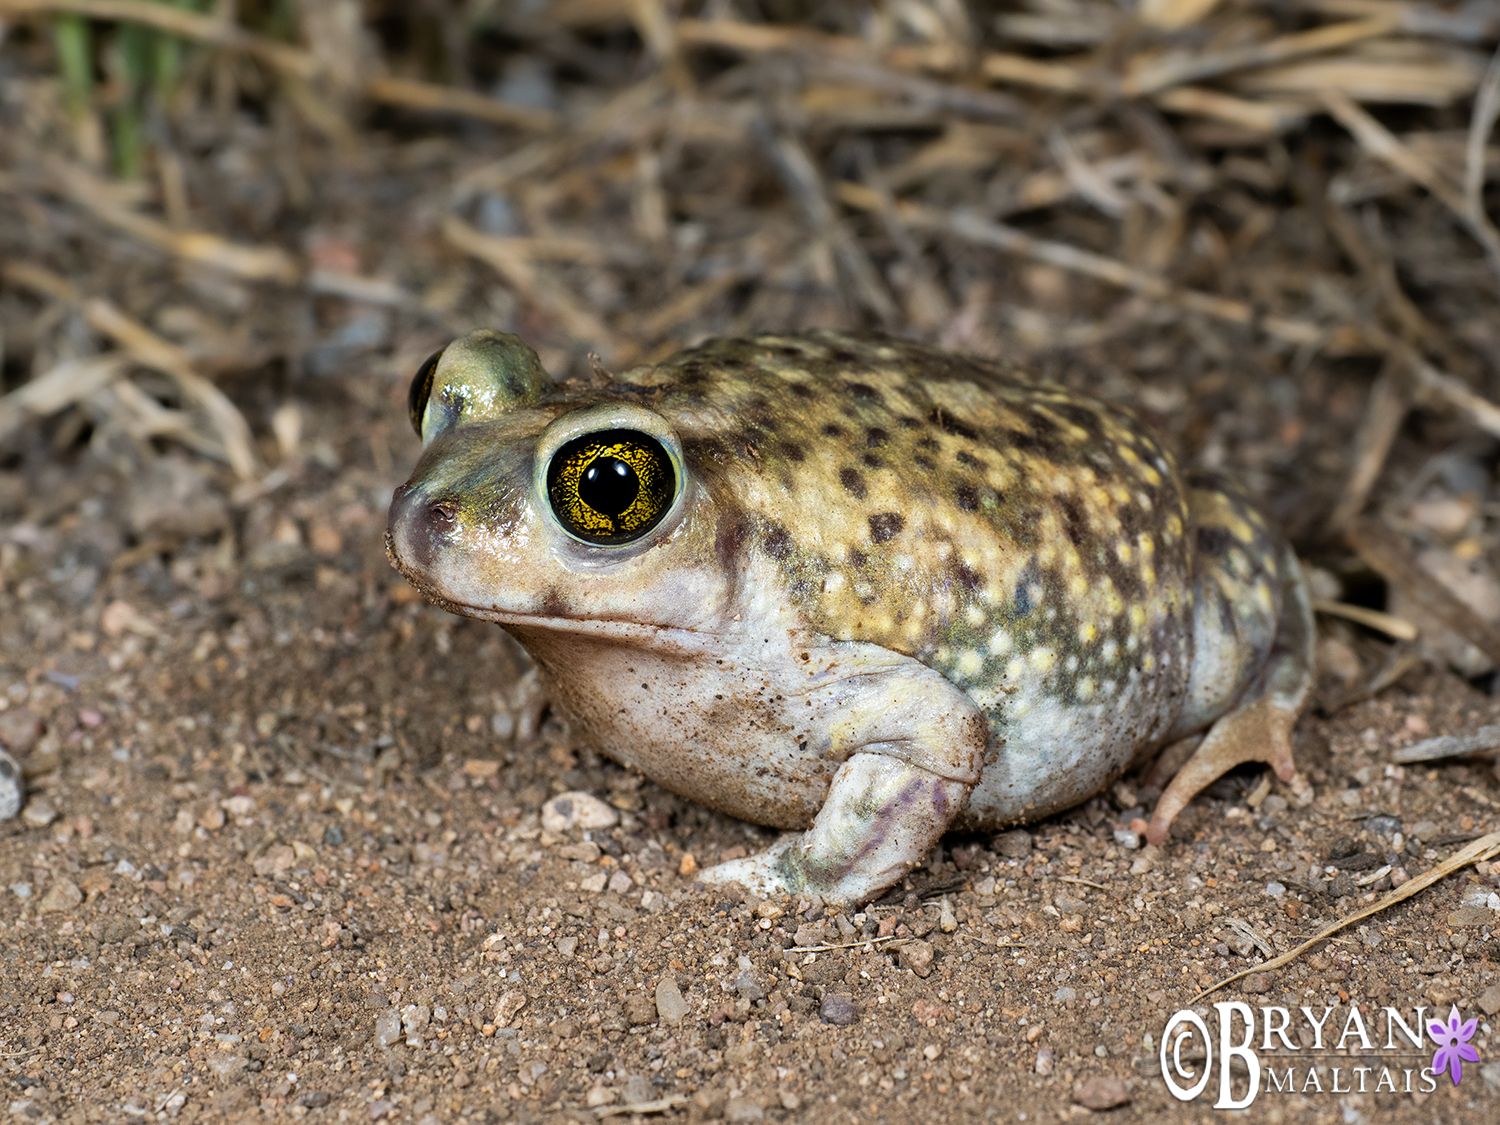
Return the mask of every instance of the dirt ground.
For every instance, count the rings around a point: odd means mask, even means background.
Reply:
[[[46,35],[23,28],[0,42],[7,92],[0,113],[0,331],[6,392],[64,363],[129,349],[131,379],[0,429],[0,741],[24,766],[30,795],[21,816],[0,823],[0,1110],[19,1123],[118,1121],[753,1122],[1213,1121],[1216,1086],[1183,1104],[1164,1081],[1160,1050],[1172,1015],[1187,1008],[1217,1028],[1214,1001],[1244,1001],[1261,1023],[1285,1008],[1288,1030],[1266,1047],[1255,1121],[1477,1123],[1500,1119],[1500,861],[1467,867],[1296,960],[1195,1001],[1199,989],[1284,951],[1500,826],[1494,756],[1395,765],[1397,748],[1500,723],[1496,673],[1434,655],[1380,674],[1410,649],[1348,622],[1323,617],[1318,696],[1296,732],[1296,781],[1244,768],[1193,801],[1162,848],[1143,847],[1133,825],[1157,796],[1137,773],[1070,813],[1000,835],[952,835],[905,884],[859,913],[813,901],[740,898],[694,881],[698,869],[768,845],[772,832],[707,811],[590,752],[545,711],[521,652],[500,630],[427,607],[385,562],[385,510],[419,450],[406,419],[407,382],[423,356],[471,326],[522,331],[558,376],[586,372],[592,350],[618,366],[715,333],[823,326],[886,329],[1023,360],[1139,409],[1186,459],[1244,479],[1318,568],[1321,597],[1401,607],[1326,526],[1358,471],[1390,344],[1353,345],[1336,330],[1417,317],[1414,338],[1493,398],[1500,361],[1495,277],[1445,213],[1321,124],[1253,138],[1085,105],[1035,104],[1084,140],[1076,153],[1035,127],[947,124],[929,111],[939,93],[974,116],[1009,112],[984,89],[901,77],[913,106],[807,97],[808,119],[767,139],[737,117],[766,79],[722,44],[692,72],[700,94],[660,108],[641,40],[598,3],[575,25],[508,27],[489,51],[550,59],[581,141],[370,111],[352,158],[305,92],[285,101],[241,59],[230,79],[200,70],[205,106],[176,124],[178,173],[163,141],[148,187],[77,188]],[[1139,147],[1176,169],[1036,197],[1029,231],[1098,249],[1255,306],[1241,325],[1110,289],[1101,279],[902,226],[916,211],[818,221],[791,137],[827,168],[943,207],[1012,198],[1007,161],[1035,177]],[[1451,409],[1405,401],[1362,493],[1408,535],[1469,562],[1493,560],[1500,516],[1496,444]],[[158,207],[173,220],[294,256],[313,272],[277,282],[197,259],[118,215]],[[234,442],[182,380],[86,298],[101,295],[181,348],[247,418],[255,471],[236,471]],[[1477,1022],[1461,1083],[1421,1080],[1435,1045],[1409,1046],[1389,1019],[1445,1018],[1451,1006]],[[1390,115],[1437,138],[1424,157],[1461,151],[1462,107]],[[1316,344],[1263,335],[1266,309],[1320,318]],[[1365,208],[1353,234],[1318,209],[1326,195]],[[494,241],[439,218],[450,204]],[[1202,1040],[1181,1047],[1184,1068],[1202,1068]]]

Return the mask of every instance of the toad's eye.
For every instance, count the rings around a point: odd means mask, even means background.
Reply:
[[[637,541],[653,529],[670,509],[677,489],[676,474],[669,454],[655,438],[636,430],[614,429],[584,435],[561,446],[553,456],[547,470],[547,494],[554,515],[569,533],[590,544],[619,545]]]
[[[432,355],[421,365],[413,378],[408,395],[408,410],[410,419],[418,436],[422,437],[424,417],[432,389],[436,368],[446,349],[441,349]]]

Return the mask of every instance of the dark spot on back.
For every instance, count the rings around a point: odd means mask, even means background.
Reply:
[[[805,458],[805,452],[799,444],[791,442],[783,442],[780,448],[783,454],[791,461],[801,463]]]
[[[791,553],[791,538],[786,529],[779,524],[772,523],[767,525],[762,534],[762,544],[764,549],[769,556],[779,561],[784,559]]]
[[[863,464],[872,469],[880,469],[884,467],[884,463],[882,459],[871,453],[865,453],[861,459]]]
[[[863,552],[856,548],[850,548],[847,553],[848,564],[857,569],[862,568],[866,565],[867,557]]]
[[[879,391],[870,385],[863,383],[851,383],[846,385],[849,393],[859,400],[873,402],[880,402],[882,397]]]
[[[935,469],[935,462],[930,458],[921,454],[913,455],[912,461],[920,468],[929,472]]]
[[[985,463],[975,457],[971,454],[963,450],[959,450],[955,455],[958,462],[967,466],[975,468],[983,468]]]
[[[947,434],[964,438],[971,441],[979,439],[978,432],[968,425],[952,416],[940,408],[935,408],[929,416],[929,420]]]
[[[1195,541],[1197,550],[1210,557],[1217,558],[1222,557],[1232,544],[1232,536],[1225,528],[1218,526],[1201,526],[1196,528]]]
[[[864,499],[867,494],[867,489],[862,476],[857,470],[850,468],[845,468],[840,471],[840,481],[845,490],[858,499]]]
[[[834,350],[831,354],[831,359],[836,362],[847,364],[855,362],[858,358],[855,353],[846,349],[841,348]]]
[[[791,391],[794,396],[804,399],[812,399],[816,397],[816,392],[809,385],[798,383],[794,383],[789,385]]]
[[[1080,545],[1086,534],[1086,518],[1076,496],[1068,495],[1060,498],[1058,504],[1063,516],[1064,531],[1075,547]]]
[[[981,576],[962,562],[956,562],[952,569],[955,582],[967,593],[972,595],[982,588],[983,581]]]
[[[979,502],[978,491],[973,484],[959,484],[955,490],[955,499],[960,509],[967,511],[977,510]]]
[[[844,436],[844,429],[835,423],[827,423],[822,428],[821,432],[824,436],[837,438]]]
[[[1068,403],[1060,405],[1049,404],[1049,408],[1057,415],[1074,424],[1092,433],[1097,430],[1099,420],[1097,414],[1092,410],[1077,403]]]
[[[921,449],[935,451],[940,449],[940,444],[935,438],[929,437],[923,437],[917,441],[916,446]]]
[[[885,542],[893,538],[903,530],[905,522],[903,516],[894,512],[872,514],[868,520],[872,542],[877,544]]]
[[[885,429],[878,427],[871,427],[866,432],[866,445],[870,448],[877,448],[885,445],[889,439],[889,434]]]

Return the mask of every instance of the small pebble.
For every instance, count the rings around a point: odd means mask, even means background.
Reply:
[[[925,978],[931,974],[934,950],[930,943],[920,940],[912,940],[902,945],[898,955],[898,962],[902,968],[908,969],[920,977]]]
[[[1024,828],[997,834],[992,843],[993,848],[1002,856],[1009,859],[1021,859],[1029,856],[1032,850],[1032,837]]]
[[[1113,833],[1113,838],[1118,845],[1130,850],[1135,850],[1140,847],[1141,839],[1137,833],[1127,828],[1116,828]]]
[[[51,886],[38,905],[39,913],[65,912],[74,909],[84,901],[83,893],[76,884],[66,879],[60,879]]]
[[[376,1017],[375,1040],[380,1047],[388,1047],[399,1041],[402,1036],[402,1024],[401,1013],[392,1007]]]
[[[685,1000],[675,979],[669,975],[662,977],[655,989],[655,1003],[658,1016],[661,1022],[673,1027],[679,1026],[691,1010]]]
[[[541,824],[544,831],[554,835],[560,835],[573,830],[596,830],[612,827],[619,822],[619,814],[615,809],[598,798],[586,792],[574,791],[556,796],[543,805],[541,813]]]
[[[764,998],[766,993],[754,972],[753,964],[748,957],[741,955],[738,960],[738,972],[734,980],[734,986],[740,998],[752,1002]]]
[[[957,928],[958,924],[956,914],[947,895],[944,895],[941,901],[939,927],[943,933],[953,933]]]
[[[18,755],[25,755],[31,750],[41,735],[43,723],[37,714],[26,708],[15,708],[0,712],[0,747]]]
[[[46,798],[38,797],[28,801],[20,816],[24,822],[33,827],[42,828],[50,824],[56,819],[58,814],[52,804]]]
[[[1271,881],[1266,884],[1264,891],[1266,895],[1274,898],[1278,898],[1284,896],[1286,892],[1286,887],[1278,881]]]
[[[1041,1047],[1037,1052],[1034,1067],[1035,1073],[1042,1076],[1046,1076],[1052,1074],[1054,1066],[1054,1053],[1050,1047]]]
[[[515,990],[511,990],[502,995],[496,1005],[494,1013],[494,1022],[497,1027],[506,1027],[527,1002],[526,993]]]
[[[827,993],[820,1004],[819,1015],[823,1022],[838,1026],[850,1026],[858,1020],[859,1011],[857,1006],[850,996],[837,993]]]
[[[7,820],[15,817],[22,807],[24,793],[23,774],[20,765],[4,750],[0,750],[0,820]]]
[[[1131,1097],[1122,1080],[1112,1076],[1093,1076],[1079,1083],[1074,1092],[1074,1101],[1088,1109],[1098,1111],[1110,1109],[1130,1102]]]

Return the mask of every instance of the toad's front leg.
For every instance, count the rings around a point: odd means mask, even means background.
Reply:
[[[919,864],[966,803],[982,769],[989,738],[986,723],[969,698],[938,674],[916,662],[882,653],[883,667],[816,688],[812,700],[827,723],[827,753],[845,758],[810,829],[784,838],[762,853],[709,868],[702,877],[712,883],[737,883],[760,894],[814,893],[830,900],[858,904],[873,898]]]

